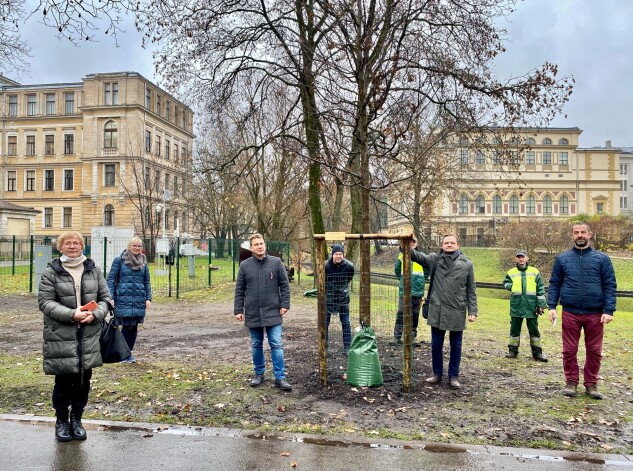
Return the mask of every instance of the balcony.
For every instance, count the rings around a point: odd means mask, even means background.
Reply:
[[[118,148],[113,147],[109,147],[107,148],[103,148],[102,151],[102,156],[115,156],[119,155],[119,153]]]

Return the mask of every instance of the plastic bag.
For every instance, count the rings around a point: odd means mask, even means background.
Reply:
[[[379,386],[383,384],[383,379],[378,352],[375,333],[371,327],[363,327],[353,338],[348,354],[347,379],[347,383],[354,386],[365,387],[363,386],[374,387]]]

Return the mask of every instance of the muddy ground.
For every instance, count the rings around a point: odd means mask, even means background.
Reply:
[[[289,380],[293,385],[293,391],[287,395],[273,388],[271,379],[260,389],[262,402],[271,407],[245,407],[245,426],[280,430],[287,429],[327,433],[338,433],[450,442],[552,448],[629,454],[633,452],[631,378],[610,379],[608,400],[592,401],[584,397],[570,399],[561,397],[562,377],[560,354],[547,364],[537,364],[524,357],[517,366],[501,367],[490,356],[500,357],[504,354],[503,343],[482,340],[470,345],[465,341],[460,390],[450,390],[447,385],[427,386],[422,379],[430,374],[430,350],[427,340],[415,352],[415,379],[413,393],[401,393],[400,350],[387,344],[386,339],[378,339],[386,384],[377,388],[354,388],[344,382],[345,358],[335,345],[329,355],[328,387],[319,386],[316,340],[316,315],[312,306],[295,306],[287,315],[284,325],[284,346]],[[138,366],[167,362],[186,364],[188,368],[205,370],[222,365],[250,365],[248,329],[233,319],[231,304],[182,301],[153,304],[145,325],[140,331],[135,355],[139,358]],[[36,357],[41,351],[41,315],[32,296],[0,297],[0,354]],[[7,412],[24,413],[24,406],[6,407]],[[244,368],[241,385],[248,385],[248,369]],[[253,392],[247,387],[241,387],[246,393]],[[268,366],[269,379],[272,368]]]

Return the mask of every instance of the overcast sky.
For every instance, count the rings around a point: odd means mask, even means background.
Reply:
[[[633,62],[632,58],[633,44],[633,0],[527,0],[518,4],[517,11],[509,17],[509,23],[503,22],[508,30],[507,52],[497,62],[497,74],[501,79],[523,74],[547,61],[558,64],[560,76],[573,75],[575,79],[574,93],[564,112],[568,117],[559,116],[551,125],[563,127],[578,127],[583,130],[580,139],[580,147],[603,146],[606,140],[611,140],[614,146],[633,146],[633,122],[630,118],[633,107]],[[23,26],[23,35],[32,48],[30,77],[19,77],[20,83],[47,83],[80,81],[88,73],[116,71],[136,71],[156,82],[151,51],[141,48],[141,39],[132,26],[127,27],[127,33],[119,36],[120,47],[116,47],[111,38],[103,37],[96,43],[83,43],[79,48],[57,39],[52,31],[40,25],[32,18]]]

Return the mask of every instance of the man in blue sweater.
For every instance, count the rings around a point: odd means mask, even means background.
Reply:
[[[553,324],[556,319],[556,307],[559,301],[562,306],[562,321],[563,365],[566,382],[566,386],[563,392],[565,396],[576,397],[579,380],[579,370],[577,354],[581,332],[584,328],[586,356],[583,374],[584,385],[588,396],[594,399],[603,399],[602,394],[597,391],[598,376],[601,364],[604,326],[612,321],[616,305],[616,277],[610,258],[606,255],[592,248],[589,243],[592,236],[591,228],[585,222],[573,225],[572,232],[574,247],[556,257],[551,274],[548,296],[549,318]]]

